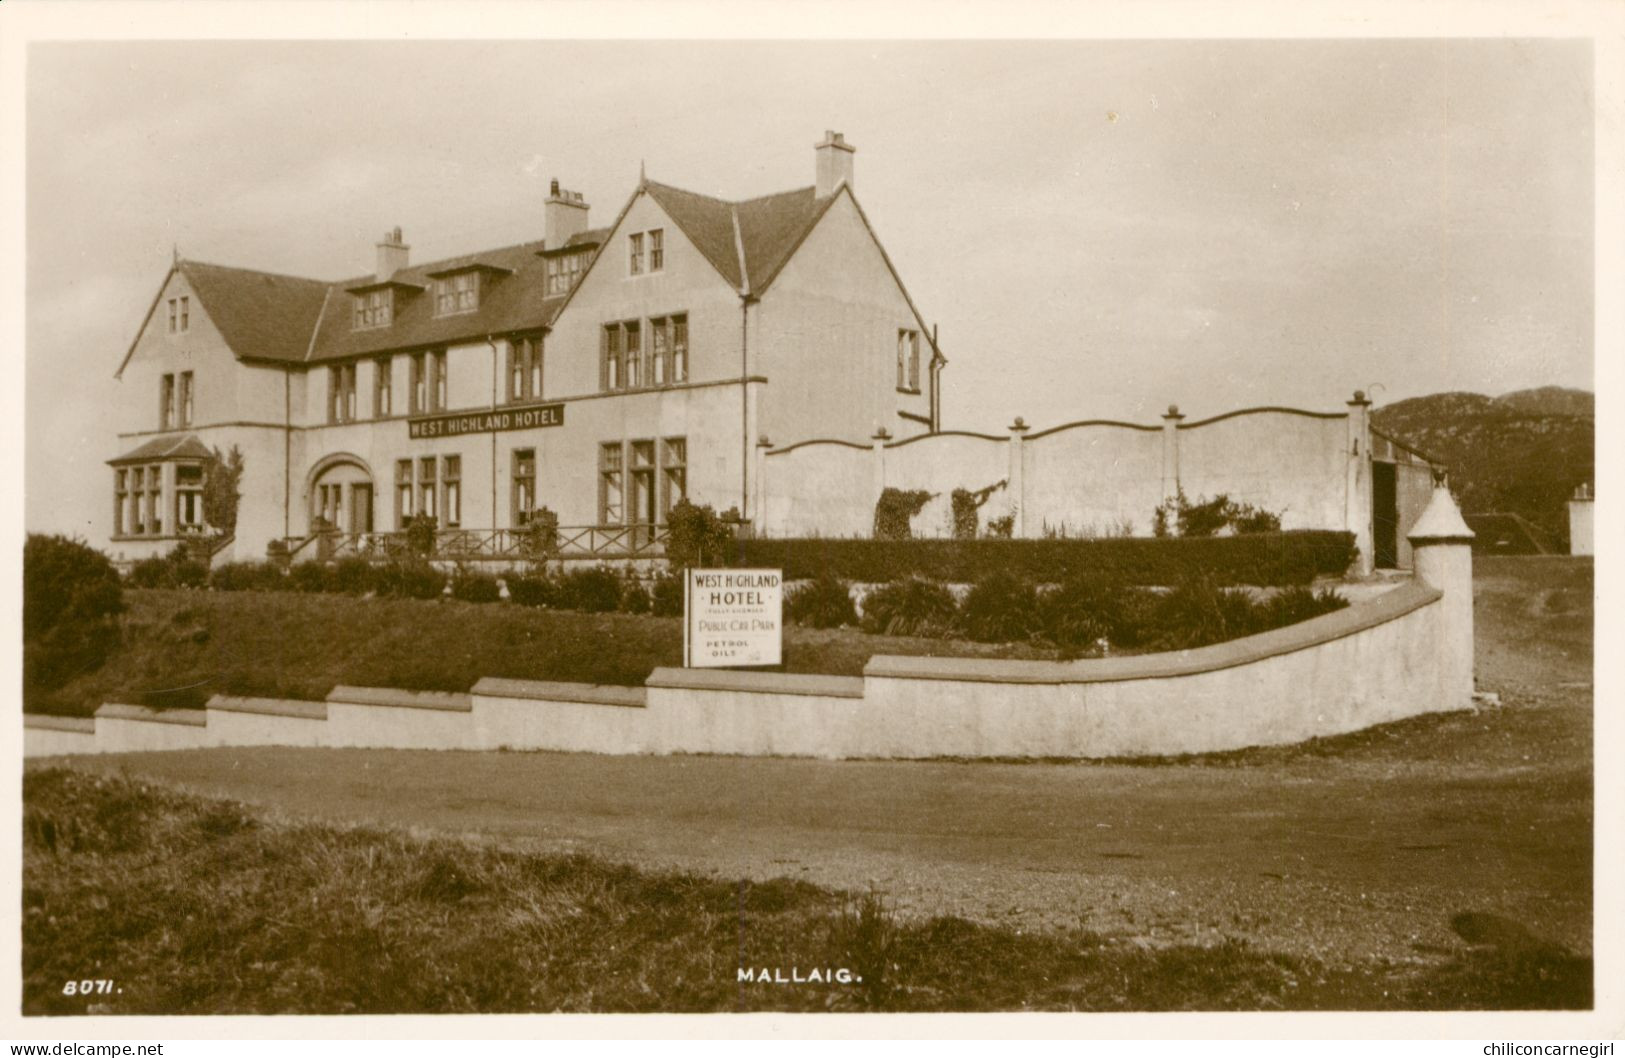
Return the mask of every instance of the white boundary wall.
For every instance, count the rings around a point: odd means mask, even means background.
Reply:
[[[1282,629],[1195,650],[1072,662],[1042,662],[876,656],[860,677],[660,668],[639,688],[484,678],[467,695],[338,686],[323,703],[216,697],[205,710],[159,712],[126,705],[103,705],[93,721],[25,717],[25,756],[182,749],[224,745],[281,745],[423,749],[586,751],[613,754],[695,753],[840,758],[1017,757],[1091,758],[1212,752],[1301,741],[1426,713],[1471,708],[1473,643],[1470,539],[1447,492],[1440,489],[1418,523],[1416,580],[1368,601]]]

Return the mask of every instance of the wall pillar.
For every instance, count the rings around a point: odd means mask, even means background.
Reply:
[[[1372,486],[1372,453],[1369,417],[1370,402],[1363,391],[1356,390],[1348,404],[1349,410],[1346,423],[1345,529],[1353,533],[1357,550],[1356,569],[1361,576],[1368,575],[1374,570],[1374,540]]]
[[[752,521],[757,535],[763,536],[767,535],[768,492],[770,484],[767,474],[766,456],[772,445],[767,435],[760,435],[755,450],[756,472],[755,476],[756,486],[753,498],[753,509],[746,514]]]
[[[1162,441],[1162,483],[1161,491],[1163,508],[1168,511],[1167,532],[1169,536],[1179,536],[1179,523],[1177,515],[1177,502],[1180,495],[1180,447],[1179,424],[1184,418],[1177,405],[1171,403],[1163,416]]]
[[[1474,644],[1471,533],[1446,485],[1437,484],[1426,509],[1407,536],[1412,546],[1415,576],[1423,583],[1442,593],[1443,623],[1437,650],[1440,703],[1445,708],[1470,708],[1474,689]]]
[[[1570,555],[1594,556],[1594,489],[1588,483],[1579,485],[1568,502]]]
[[[1024,469],[1024,436],[1030,429],[1019,415],[1009,428],[1011,435],[1009,455],[1008,486],[1012,502],[1013,525],[1012,536],[1016,538],[1027,536],[1025,514],[1027,503]]]
[[[871,511],[875,509],[886,486],[886,459],[885,446],[892,436],[884,426],[880,426],[872,437],[873,499],[870,505]]]

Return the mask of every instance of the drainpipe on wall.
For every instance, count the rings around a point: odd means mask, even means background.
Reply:
[[[497,500],[497,432],[493,423],[491,435],[490,472],[490,527],[494,532],[498,527]],[[487,335],[486,340],[491,349],[492,355],[491,397],[493,414],[497,407],[499,369],[497,349],[492,335]]]
[[[290,536],[291,520],[291,372],[284,369],[284,530],[283,535],[284,539]]]
[[[933,322],[931,340],[933,356],[930,364],[929,419],[930,417],[929,432],[934,434],[941,431],[941,401],[940,378],[941,369],[947,361],[940,354],[937,325]]]
[[[747,517],[750,510],[750,485],[751,437],[749,413],[748,323],[750,299],[742,296],[741,305],[741,479],[741,498],[739,509],[742,517]]]

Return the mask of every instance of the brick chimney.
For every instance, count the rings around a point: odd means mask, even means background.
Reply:
[[[587,230],[588,226],[589,207],[580,192],[561,190],[557,178],[551,180],[550,193],[545,204],[545,219],[544,234],[546,249],[552,250],[563,246],[571,237]]]
[[[403,243],[402,229],[398,226],[385,234],[376,247],[377,255],[376,279],[381,282],[391,279],[396,272],[408,266],[409,246]]]
[[[849,186],[853,186],[853,158],[856,148],[846,143],[842,134],[828,129],[823,141],[815,145],[816,167],[815,194],[821,198],[835,193],[843,183]]]

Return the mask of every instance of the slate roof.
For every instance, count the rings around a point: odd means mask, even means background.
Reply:
[[[213,323],[233,350],[243,358],[296,362],[304,358],[312,331],[330,285],[321,281],[184,260],[176,265],[195,293]]]
[[[190,280],[205,311],[239,358],[287,363],[318,363],[461,342],[549,326],[570,299],[570,294],[546,296],[546,259],[562,249],[588,249],[603,244],[613,227],[580,232],[555,249],[539,240],[403,268],[394,274],[393,317],[390,326],[354,330],[352,289],[382,286],[372,274],[334,283],[182,260],[175,266]],[[621,213],[642,193],[648,193],[731,286],[745,296],[761,295],[839,194],[819,198],[811,186],[734,203],[646,180]],[[464,268],[481,268],[479,308],[469,313],[435,317],[432,275]]]
[[[353,302],[345,290],[374,281],[372,276],[357,277],[335,284],[335,295],[329,299],[313,341],[306,330],[309,352],[300,358],[313,363],[402,349],[447,344],[548,325],[565,299],[564,294],[549,298],[545,293],[546,261],[537,255],[545,243],[536,241],[403,268],[395,273],[392,280],[426,288],[421,292],[395,289],[393,322],[387,326],[357,331],[353,327]],[[506,275],[482,273],[478,308],[470,313],[435,317],[432,272],[439,273],[480,264],[508,271]]]
[[[153,438],[127,453],[107,462],[112,465],[186,458],[206,459],[212,456],[211,450],[201,442],[195,434],[187,434],[177,437],[173,436]]]
[[[693,244],[735,288],[749,294],[759,294],[770,282],[836,196],[817,199],[814,188],[809,187],[734,203],[646,180],[644,188],[683,231]]]

